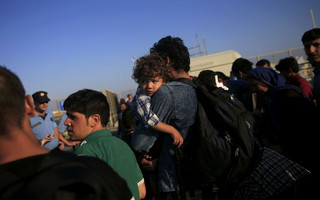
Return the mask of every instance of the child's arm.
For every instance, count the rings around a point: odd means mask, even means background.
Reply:
[[[183,143],[183,138],[177,129],[176,129],[172,126],[164,123],[160,121],[159,121],[157,125],[152,127],[154,129],[158,131],[163,132],[170,134],[170,135],[173,139],[173,144],[178,146],[179,148]]]
[[[173,144],[178,146],[179,148],[183,143],[183,139],[179,132],[172,126],[164,123],[160,121],[156,114],[155,114],[151,108],[151,106],[150,97],[147,96],[141,93],[139,95],[135,96],[134,100],[135,104],[135,110],[136,118],[140,119],[143,124],[148,128],[152,128],[158,131],[168,133],[173,139]]]

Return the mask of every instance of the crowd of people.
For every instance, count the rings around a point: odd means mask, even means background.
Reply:
[[[274,68],[267,59],[260,60],[255,64],[244,58],[234,60],[229,77],[220,71],[204,70],[196,77],[190,76],[190,56],[188,50],[181,38],[169,36],[163,37],[150,48],[150,53],[137,59],[133,69],[132,77],[139,85],[134,95],[128,93],[127,100],[120,99],[118,116],[119,126],[117,134],[113,134],[106,128],[110,116],[108,100],[101,92],[89,89],[80,90],[68,96],[63,105],[66,112],[57,122],[48,107],[49,98],[47,91],[37,91],[31,96],[26,94],[20,79],[14,73],[4,66],[0,66],[0,117],[1,121],[0,132],[0,199],[120,199],[173,200],[184,199],[186,194],[189,199],[273,199],[308,199],[316,195],[317,187],[316,181],[319,177],[319,164],[312,155],[317,155],[316,141],[317,121],[320,114],[320,28],[315,28],[305,32],[301,40],[310,63],[314,68],[314,76],[311,84],[300,75],[298,61],[293,57],[282,58]],[[197,111],[197,95],[195,89],[180,79],[192,81],[197,77],[207,88],[221,87],[242,103],[255,119],[254,135],[259,145],[259,160],[249,173],[232,188],[210,188],[185,191],[181,184],[181,175],[175,159],[176,149],[188,145],[187,137],[191,134]],[[66,146],[72,147],[72,152],[63,151]],[[67,131],[68,138],[64,137]]]

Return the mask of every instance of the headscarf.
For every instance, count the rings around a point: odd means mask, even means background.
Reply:
[[[261,67],[257,67],[253,69],[248,73],[248,77],[250,77],[262,82],[268,85],[268,86],[275,87],[285,85],[285,77],[278,73],[274,70],[269,68]]]

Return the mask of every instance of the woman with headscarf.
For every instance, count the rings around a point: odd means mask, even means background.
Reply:
[[[259,111],[255,111],[257,131],[256,135],[261,139],[263,145],[277,151],[287,157],[312,171],[313,169],[317,170],[314,165],[314,160],[310,155],[316,153],[315,145],[311,144],[316,140],[312,138],[316,137],[314,104],[310,100],[300,89],[292,85],[286,85],[284,77],[272,69],[262,67],[258,67],[248,72],[248,80],[250,84],[250,91],[255,92],[259,95],[260,101],[261,99]]]

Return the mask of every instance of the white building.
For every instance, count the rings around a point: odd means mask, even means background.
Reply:
[[[189,74],[193,76],[198,76],[198,75],[201,71],[206,70],[220,71],[224,73],[225,75],[230,76],[230,74],[233,62],[238,58],[242,57],[241,56],[238,52],[231,50],[227,51],[226,51],[213,54],[192,58],[190,60],[190,70]]]

